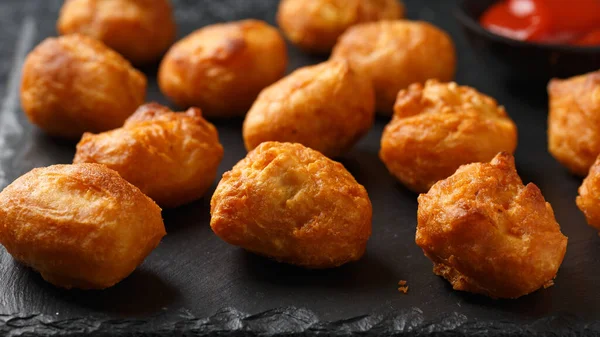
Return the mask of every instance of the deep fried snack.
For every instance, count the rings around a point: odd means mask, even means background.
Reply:
[[[450,36],[440,29],[426,22],[419,22],[401,20],[397,21],[384,21],[362,24],[351,27],[341,36],[332,53],[332,59],[347,59],[355,69],[364,73],[372,80],[376,95],[377,112],[384,115],[392,115],[393,105],[399,90],[407,88],[411,83],[423,83],[429,79],[437,79],[443,82],[452,80],[455,74],[456,60],[455,49]]]
[[[262,91],[247,115],[243,127],[243,134],[246,147],[249,151],[265,141],[296,142],[317,150],[330,157],[341,155],[348,150],[363,136],[367,133],[373,123],[375,112],[374,92],[370,83],[365,77],[351,69],[347,61],[341,60],[322,63],[318,65],[305,67],[298,70]]]
[[[118,173],[99,164],[77,164],[73,165],[57,165],[33,170],[17,179],[0,193],[0,242],[16,260],[37,270],[46,281],[63,288],[104,289],[117,283],[134,271],[157,245],[166,233],[161,215],[161,209],[138,189],[120,177]]]
[[[372,206],[366,191],[340,163],[334,162],[318,152],[298,144],[271,142],[265,142],[252,151],[230,171],[225,173],[211,200],[211,228],[222,240],[252,252],[272,258],[278,261],[310,268],[326,268],[335,267],[360,258],[364,253],[367,241],[371,233]]]
[[[548,86],[549,102],[548,135],[548,143],[549,151],[560,163],[568,168],[573,173],[580,176],[586,176],[590,168],[600,153],[600,71],[593,72],[563,80],[554,79],[550,81]]]
[[[56,38],[47,38],[29,54],[24,63],[21,87],[21,101],[22,107],[30,121],[51,135],[69,138],[79,138],[85,131],[100,132],[119,127],[144,101],[146,92],[146,78],[142,73],[136,70],[121,56],[98,41],[82,35],[69,35]]]
[[[285,42],[277,30],[264,22],[256,20],[245,20],[229,23],[212,25],[199,29],[175,44],[167,53],[160,66],[158,80],[162,93],[181,107],[199,106],[208,117],[221,117],[242,116],[246,113],[261,90],[279,79],[284,75],[287,62],[287,54]]]
[[[282,0],[279,6],[277,17],[278,24],[288,39],[301,48],[307,51],[319,53],[329,53],[340,35],[348,28],[359,23],[383,20],[394,20],[404,18],[404,7],[399,0]]]
[[[406,186],[416,192],[425,192],[436,182],[453,174],[459,166],[474,162],[488,162],[499,152],[505,151],[513,154],[517,143],[517,133],[516,126],[506,113],[503,107],[497,105],[495,100],[467,86],[459,86],[455,83],[441,83],[435,80],[428,80],[425,85],[417,84],[411,85],[408,90],[402,90],[398,95],[393,120],[385,127],[381,141],[380,157],[390,172]]]
[[[143,65],[158,60],[174,41],[176,32],[176,26],[171,5],[169,0],[115,0],[109,1],[87,0],[67,0],[62,7],[57,25],[58,32],[63,35],[77,33],[83,34],[101,41],[111,48],[118,52],[134,64]]]
[[[212,184],[215,178],[218,166],[223,156],[223,148],[219,142],[218,133],[215,127],[204,119],[199,109],[191,108],[185,113],[176,113],[165,107],[155,103],[151,103],[142,106],[128,119],[122,128],[99,134],[85,133],[78,144],[74,163],[100,163],[118,172],[123,177],[163,207],[168,208],[179,206],[201,198]]]
[[[545,201],[538,187],[531,183],[525,187],[516,171],[513,157],[506,153],[500,153],[489,163],[474,163],[460,167],[453,176],[435,184],[427,194],[420,195],[418,199],[418,219],[416,242],[434,263],[433,272],[447,279],[454,289],[482,294],[494,298],[516,298],[530,293],[540,288],[551,285],[566,252],[567,239],[561,232],[550,204]]]
[[[588,175],[584,180],[579,189],[579,195],[576,199],[577,206],[584,214],[589,225],[599,231],[600,231],[600,203],[597,201],[600,200],[600,156],[591,167]]]

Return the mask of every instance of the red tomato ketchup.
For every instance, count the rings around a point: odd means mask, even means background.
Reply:
[[[595,46],[600,45],[600,0],[502,0],[489,7],[479,20],[483,27],[497,34],[517,40],[547,43]]]

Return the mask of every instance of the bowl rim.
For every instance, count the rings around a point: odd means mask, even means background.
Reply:
[[[470,30],[475,32],[483,37],[497,42],[501,42],[516,47],[534,47],[544,49],[550,51],[594,53],[598,53],[600,58],[600,46],[582,46],[561,44],[524,41],[513,39],[494,33],[486,29],[482,26],[465,11],[465,4],[468,2],[473,0],[458,0],[454,13],[456,18],[466,27]],[[502,0],[494,0],[497,1],[504,1]]]

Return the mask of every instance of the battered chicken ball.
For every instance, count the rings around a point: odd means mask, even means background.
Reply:
[[[249,251],[272,258],[278,261],[310,268],[326,268],[339,266],[348,262],[358,260],[364,253],[367,241],[371,233],[372,207],[366,191],[341,164],[330,160],[318,152],[298,144],[271,142],[265,142],[252,151],[230,171],[225,173],[211,200],[211,227],[219,237],[230,244],[240,246]]]
[[[332,59],[348,59],[354,68],[364,73],[372,80],[376,95],[377,112],[388,116],[392,114],[394,102],[399,90],[407,88],[411,83],[422,83],[429,79],[437,79],[444,82],[452,80],[455,74],[456,58],[454,46],[450,36],[440,29],[427,22],[401,21],[382,21],[357,25],[350,28],[341,36],[332,53]]]
[[[214,181],[218,166],[223,156],[223,148],[219,142],[217,130],[212,124],[203,119],[200,109],[191,108],[185,113],[174,113],[167,108],[155,103],[150,103],[139,108],[126,122],[122,128],[99,134],[85,133],[77,146],[74,163],[100,163],[118,172],[123,177],[163,207],[169,208],[185,204],[202,197]]]
[[[434,263],[433,272],[447,279],[454,289],[482,294],[494,298],[516,298],[551,285],[566,252],[567,241],[555,219],[551,205],[545,201],[538,187],[531,183],[525,187],[516,171],[513,157],[506,153],[500,153],[489,163],[475,163],[462,166],[451,177],[435,184],[427,194],[420,195],[418,199],[418,221],[416,242]]]
[[[425,85],[414,84],[399,93],[392,121],[385,127],[381,141],[380,157],[392,174],[407,187],[416,192],[425,192],[436,182],[453,174],[459,166],[474,162],[488,162],[499,152],[504,151],[513,153],[517,144],[517,132],[515,124],[507,115],[503,107],[497,105],[495,100],[467,86],[459,86],[455,83],[441,83],[435,80],[428,80]]]
[[[277,16],[277,22],[287,37],[295,44],[307,51],[319,53],[329,53],[339,37],[345,30],[354,25],[363,22],[401,19],[404,15],[404,8],[400,0],[281,0]]]
[[[552,79],[548,85],[549,103],[548,134],[549,151],[556,159],[573,173],[584,177],[600,153],[600,71],[591,73],[564,80]]]
[[[118,173],[99,164],[78,164],[74,165],[57,165],[33,170],[14,181],[0,193],[0,242],[16,260],[37,270],[46,281],[63,288],[102,289],[114,285],[129,275],[157,245],[166,233],[161,216],[161,209],[138,189],[120,177]]]
[[[584,214],[590,226],[600,231],[600,203],[597,201],[600,200],[600,157],[591,167],[588,175],[584,180],[579,189],[579,195],[576,200],[576,202],[579,208]]]
[[[82,35],[68,35],[63,37],[46,39],[29,54],[24,62],[21,87],[21,101],[22,107],[30,121],[51,135],[68,138],[79,138],[85,131],[100,132],[119,127],[145,100],[146,80],[144,75],[132,67],[129,62],[100,42]]]
[[[285,78],[263,90],[248,113],[243,128],[243,134],[246,147],[249,151],[265,141],[297,142],[321,152],[327,156],[334,157],[342,154],[351,148],[372,126],[375,112],[374,93],[370,82],[362,75],[353,70],[345,60],[322,63],[318,65],[301,68]]]
[[[287,53],[285,43],[278,31],[264,22],[255,20],[246,20],[237,22],[210,25],[194,32],[174,45],[167,53],[160,66],[158,77],[161,92],[182,107],[199,106],[208,117],[221,117],[242,116],[246,113],[261,90],[281,78],[284,74],[287,62]]]
[[[66,0],[61,10],[57,28],[60,34],[80,33],[101,41],[122,55],[136,65],[143,65],[158,60],[161,56],[174,41],[176,32],[176,25],[169,0],[113,0],[109,1],[87,0]]]

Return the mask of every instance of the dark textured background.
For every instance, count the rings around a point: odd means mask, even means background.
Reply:
[[[299,333],[345,335],[352,332],[431,334],[442,332],[499,335],[510,333],[548,335],[575,332],[590,334],[600,331],[600,299],[595,287],[599,283],[600,238],[587,226],[574,201],[580,180],[569,175],[546,151],[546,99],[544,86],[511,81],[493,74],[477,59],[465,41],[453,17],[454,2],[447,0],[406,0],[409,18],[431,21],[449,32],[456,42],[459,59],[458,80],[498,99],[519,126],[520,144],[516,155],[518,169],[524,181],[536,183],[553,206],[558,220],[569,239],[567,254],[554,286],[516,300],[496,300],[451,290],[447,282],[433,274],[431,263],[414,243],[417,197],[391,178],[377,156],[379,140],[385,120],[379,120],[366,138],[341,161],[368,190],[374,207],[373,234],[365,257],[360,261],[333,270],[310,271],[272,262],[223,243],[211,231],[209,225],[209,197],[187,206],[164,213],[168,234],[160,245],[130,277],[114,287],[103,291],[67,291],[50,286],[36,273],[16,263],[0,248],[0,335],[39,335],[93,332],[98,335],[128,335],[132,333],[164,334],[174,330],[187,335],[222,332],[271,334]],[[19,68],[25,53],[45,37],[55,34],[54,26],[61,0],[1,0],[0,8],[0,188],[34,167],[71,162],[75,144],[50,139],[28,124],[20,110],[18,98]],[[273,23],[277,0],[177,0],[175,4],[180,37],[209,23],[253,17]],[[219,173],[224,172],[245,155],[241,135],[241,120],[216,123],[226,152]],[[290,69],[318,61],[290,47],[291,60]],[[150,79],[149,99],[164,102],[155,83],[155,67],[146,69]],[[411,290],[405,296],[396,290],[399,279],[406,279]]]

